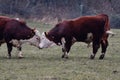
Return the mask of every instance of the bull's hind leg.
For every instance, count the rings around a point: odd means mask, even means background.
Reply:
[[[99,59],[103,59],[105,55],[107,47],[108,47],[108,41],[106,40],[102,40],[101,43],[101,47],[102,49],[101,54],[99,58]]]
[[[7,43],[8,54],[8,58],[11,59],[11,57],[12,45],[11,43]]]
[[[100,46],[100,45],[99,41],[93,41],[93,46],[92,44],[93,48],[93,53],[91,54],[90,59],[94,59],[97,52]]]

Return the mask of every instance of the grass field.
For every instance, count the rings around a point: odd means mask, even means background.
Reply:
[[[23,46],[23,53],[25,58],[21,59],[18,59],[16,51],[16,50],[14,47],[12,54],[12,59],[7,59],[7,49],[5,44],[0,47],[0,80],[120,80],[120,37],[120,30],[114,29],[111,30],[118,34],[117,35],[113,37],[109,38],[109,46],[106,54],[105,59],[101,60],[98,59],[100,54],[100,49],[96,56],[97,57],[93,60],[90,60],[89,58],[92,48],[87,48],[87,45],[83,43],[77,43],[73,45],[71,50],[70,53],[69,58],[68,60],[64,59],[61,58],[62,52],[60,47],[56,46],[46,49],[44,49],[40,50],[32,46],[26,45]],[[52,27],[51,25],[38,23],[32,22],[31,24],[29,21],[29,25],[31,26],[35,26],[41,31],[39,32],[47,31]]]

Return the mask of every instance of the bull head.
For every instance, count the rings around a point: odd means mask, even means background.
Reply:
[[[54,38],[54,36],[49,34],[48,32],[44,32],[44,33],[47,39],[48,38],[50,41],[54,41],[55,36]]]

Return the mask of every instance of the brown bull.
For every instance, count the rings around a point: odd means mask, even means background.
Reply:
[[[62,50],[64,53],[62,56],[62,58],[68,58],[68,54],[70,50],[70,49],[74,42],[84,42],[88,44],[92,42],[93,51],[90,57],[91,59],[95,59],[94,58],[101,44],[102,51],[100,52],[102,53],[99,58],[99,59],[103,59],[105,55],[107,47],[108,47],[108,38],[109,34],[113,34],[114,33],[110,31],[109,20],[107,15],[105,14],[99,14],[101,15],[91,16],[86,16],[71,20],[60,22],[62,23],[59,23],[53,28],[48,32],[44,32],[42,35],[41,39],[40,48],[43,48],[48,47],[54,43],[58,45],[61,45],[62,46]]]
[[[21,47],[22,49],[21,45],[25,42],[28,42],[35,46],[39,48],[40,38],[40,36],[38,34],[38,30],[34,30],[28,27],[24,21],[22,21],[18,20],[3,16],[0,16],[0,46],[2,43],[6,43],[7,45],[8,51],[8,55],[10,59],[11,57],[11,53],[13,45],[14,46],[18,48],[19,52],[19,57],[23,57],[21,51]]]

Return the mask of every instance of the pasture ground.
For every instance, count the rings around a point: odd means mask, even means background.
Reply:
[[[109,46],[106,54],[105,59],[101,60],[98,59],[100,54],[100,49],[96,56],[97,57],[93,60],[90,60],[89,57],[92,50],[92,48],[87,48],[87,45],[83,43],[77,43],[72,46],[68,60],[64,59],[61,58],[62,52],[60,47],[56,46],[46,49],[44,49],[40,50],[32,46],[26,45],[23,46],[23,53],[25,58],[21,59],[18,59],[16,51],[16,50],[14,47],[12,54],[12,59],[7,59],[7,51],[6,46],[5,44],[0,47],[0,80],[120,80],[120,37],[120,30],[118,29],[113,29],[111,30],[118,34],[117,35],[113,37],[109,38]],[[52,28],[52,25],[38,23],[33,22],[29,22],[29,25],[31,26],[35,26],[41,31],[39,32],[47,31]]]

